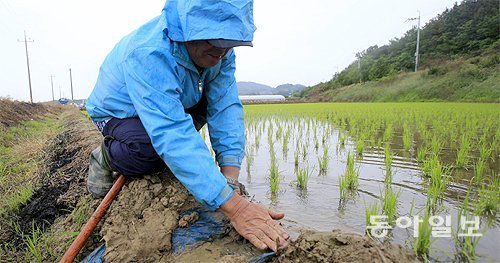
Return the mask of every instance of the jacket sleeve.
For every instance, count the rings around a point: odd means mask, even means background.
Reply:
[[[238,92],[234,75],[235,71],[235,56],[232,49],[222,61],[220,72],[215,79],[208,83],[208,90],[207,94],[208,106],[208,122],[210,138],[219,166],[234,166],[240,168],[244,153],[244,127],[243,108],[238,96]]]
[[[125,78],[126,88],[139,117],[151,139],[154,148],[180,182],[188,189],[199,202],[210,208],[215,209],[229,199],[234,192],[218,169],[213,160],[204,141],[195,129],[190,115],[185,113],[180,98],[182,87],[175,60],[167,50],[160,50],[151,46],[134,50],[125,60],[122,65]]]

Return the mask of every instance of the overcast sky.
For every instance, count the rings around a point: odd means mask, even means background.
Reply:
[[[405,22],[408,18],[418,16],[417,9],[421,12],[422,26],[447,8],[451,8],[455,2],[450,0],[311,0],[307,1],[287,0],[256,0],[254,4],[254,16],[257,29],[254,38],[254,47],[236,47],[237,63],[236,81],[251,81],[275,87],[286,83],[312,85],[329,80],[337,70],[342,70],[355,59],[355,53],[364,50],[370,46],[387,44],[389,40],[401,36],[417,22]],[[0,0],[0,97],[29,101],[29,93],[24,41],[23,30],[33,42],[28,44],[34,102],[52,100],[50,74],[54,75],[54,90],[56,100],[61,95],[70,99],[69,67],[73,71],[74,99],[86,98],[93,88],[101,62],[116,43],[125,35],[160,13],[165,1],[159,0],[132,1],[128,0],[74,0],[70,1],[54,0]]]

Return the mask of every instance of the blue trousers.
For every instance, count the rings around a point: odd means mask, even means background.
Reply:
[[[105,137],[104,144],[110,158],[111,168],[128,177],[154,173],[162,171],[167,167],[163,160],[159,156],[153,147],[150,139],[142,123],[139,118],[130,118],[124,119],[112,118],[103,126],[102,133]],[[194,127],[199,130],[206,124],[207,106],[206,96],[202,96],[201,102],[190,108],[184,111],[192,116]]]

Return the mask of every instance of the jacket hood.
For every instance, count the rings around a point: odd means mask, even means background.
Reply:
[[[253,0],[167,0],[163,10],[163,14],[166,18],[167,24],[167,35],[172,41],[183,42],[195,40],[218,39],[222,39],[242,41],[252,41],[255,29],[253,17]]]

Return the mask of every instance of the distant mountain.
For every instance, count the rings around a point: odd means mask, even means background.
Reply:
[[[287,84],[279,85],[278,87],[274,88],[266,85],[253,82],[237,82],[238,92],[239,90],[239,95],[282,95],[286,97],[290,96],[293,92],[300,91],[307,87],[299,84]]]
[[[295,92],[297,92],[302,90],[307,87],[306,86],[299,84],[284,84],[277,86],[274,91],[276,95],[282,95],[286,97],[292,96],[291,95]]]

